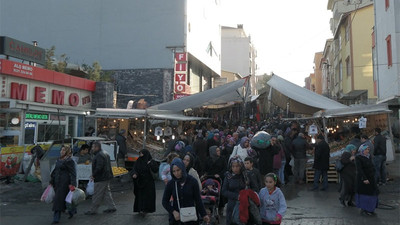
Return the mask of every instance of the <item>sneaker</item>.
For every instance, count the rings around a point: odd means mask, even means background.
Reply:
[[[96,215],[97,213],[96,212],[88,211],[83,214],[88,215]]]
[[[102,212],[106,213],[111,213],[116,212],[116,211],[115,207],[114,209],[107,209]]]

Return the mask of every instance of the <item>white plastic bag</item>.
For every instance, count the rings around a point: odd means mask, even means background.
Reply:
[[[90,180],[87,185],[86,192],[87,195],[93,195],[94,193],[94,181]]]
[[[48,204],[52,203],[55,195],[54,188],[53,189],[52,185],[48,185],[48,186],[43,193],[41,197],[41,201],[44,202]]]
[[[79,205],[81,202],[85,200],[86,196],[84,192],[80,189],[79,188],[75,188],[74,193],[73,191],[72,202],[75,205]]]
[[[70,190],[65,199],[66,202],[71,204],[72,202],[73,192],[71,191]]]

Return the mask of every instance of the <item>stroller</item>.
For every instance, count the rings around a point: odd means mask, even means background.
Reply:
[[[222,182],[220,178],[216,178],[213,176],[204,176],[206,177],[202,177],[202,185],[201,198],[206,210],[210,217],[210,223],[206,224],[209,225],[219,224],[220,220],[218,209],[220,199],[221,191],[221,184]],[[214,194],[208,194],[204,193],[204,191],[210,183],[211,181],[217,191],[212,193]],[[206,225],[204,222],[201,224]]]

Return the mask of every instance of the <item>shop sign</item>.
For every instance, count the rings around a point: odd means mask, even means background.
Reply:
[[[179,53],[175,53],[175,63],[174,82],[174,93],[179,94],[185,93],[190,91],[190,89],[186,88],[188,80],[187,77],[187,53],[185,52],[181,52]]]
[[[36,125],[36,122],[26,122],[25,125],[25,129],[35,129]]]
[[[185,97],[190,95],[188,94],[174,94],[174,100],[175,100]]]
[[[16,82],[12,82],[11,85],[11,91],[10,98],[12,99],[23,100],[27,100],[28,96],[27,97],[27,92],[28,88],[27,84],[21,84]],[[76,93],[70,93],[68,97],[68,103],[69,105],[74,107],[78,106],[80,102],[84,105],[85,105],[91,102],[91,97],[89,96],[85,96],[80,99],[79,95]],[[65,92],[63,91],[56,90],[52,90],[51,104],[60,105],[64,105],[65,101]],[[34,89],[34,100],[35,102],[44,103],[46,102],[46,88],[38,86],[37,85]]]
[[[175,60],[178,62],[186,62],[187,60],[187,54],[184,52],[178,52],[180,53],[175,53]]]
[[[49,115],[47,114],[30,113],[26,113],[26,114],[25,118],[27,119],[42,120],[47,120],[49,119]]]
[[[45,50],[42,48],[11,38],[4,36],[0,36],[0,54],[1,54],[14,57],[20,59],[28,61],[37,63],[43,65],[45,65]]]
[[[66,116],[60,116],[52,114],[50,114],[50,120],[52,120],[59,121],[57,120],[62,121],[66,121]]]

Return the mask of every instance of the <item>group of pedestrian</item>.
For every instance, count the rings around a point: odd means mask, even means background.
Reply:
[[[386,185],[386,170],[385,166],[386,162],[386,139],[382,136],[380,128],[375,128],[375,136],[372,142],[369,140],[368,136],[364,135],[361,136],[361,140],[359,141],[353,139],[346,147],[340,159],[343,166],[340,172],[341,177],[340,202],[343,206],[356,206],[361,209],[361,213],[368,216],[373,216],[378,205],[379,185]],[[352,203],[354,198],[357,203]]]
[[[60,156],[57,160],[54,169],[51,174],[51,179],[49,184],[53,186],[55,193],[52,209],[54,213],[52,224],[58,224],[60,221],[61,213],[67,209],[66,200],[65,202],[66,197],[70,191],[74,192],[76,185],[76,168],[74,160],[72,158],[72,149],[68,146],[62,146],[60,152]],[[92,173],[91,180],[94,181],[94,193],[92,199],[92,203],[90,211],[85,212],[85,215],[93,215],[97,214],[97,210],[104,199],[108,208],[103,212],[108,213],[112,213],[116,211],[116,207],[111,194],[110,185],[110,181],[113,177],[109,155],[101,149],[101,144],[95,141],[92,145],[92,150],[94,157],[92,160]],[[77,208],[72,206],[68,208],[69,220],[77,213]]]

